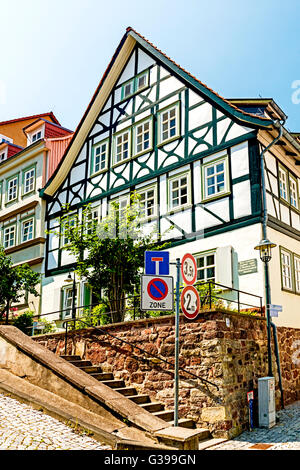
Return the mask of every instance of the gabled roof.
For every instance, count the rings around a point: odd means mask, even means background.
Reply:
[[[52,176],[40,194],[49,196],[53,195],[58,188],[63,182],[70,170],[71,166],[77,155],[75,150],[79,150],[83,144],[95,120],[105,103],[114,85],[118,79],[136,43],[137,43],[167,68],[179,76],[191,87],[202,94],[208,101],[241,125],[257,128],[272,128],[273,121],[265,116],[260,116],[252,114],[240,109],[232,103],[219,95],[168,57],[151,43],[132,28],[128,27],[117,48],[80,122],[66,150],[64,155]]]
[[[11,124],[22,121],[26,121],[28,120],[41,118],[46,117],[50,117],[55,124],[61,125],[53,113],[52,110],[51,112],[40,114],[29,116],[23,117],[5,121],[0,121],[0,126],[4,125]]]

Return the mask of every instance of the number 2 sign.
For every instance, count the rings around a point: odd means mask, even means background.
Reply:
[[[186,286],[183,290],[181,296],[181,307],[182,311],[187,318],[191,320],[195,319],[197,316],[199,312],[200,308],[200,300],[199,295],[196,289],[192,286]]]

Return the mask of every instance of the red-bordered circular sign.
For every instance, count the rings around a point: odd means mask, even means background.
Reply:
[[[148,283],[147,290],[148,294],[152,299],[156,301],[160,301],[164,299],[168,294],[168,286],[166,282],[162,279],[160,278],[154,278]]]
[[[181,309],[183,313],[188,319],[192,320],[196,318],[200,310],[200,298],[197,290],[192,286],[187,286],[183,289],[180,300],[181,304]]]
[[[181,272],[184,283],[188,285],[189,286],[193,285],[196,281],[197,277],[197,264],[195,258],[190,254],[188,253],[183,256],[181,263]]]

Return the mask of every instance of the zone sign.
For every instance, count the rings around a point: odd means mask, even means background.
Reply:
[[[146,311],[150,310],[157,311],[173,311],[174,309],[173,281],[173,276],[154,276],[142,275],[141,278],[141,309]]]
[[[181,272],[184,283],[189,286],[193,285],[196,282],[197,278],[197,264],[195,258],[190,254],[188,253],[183,256],[181,263]]]

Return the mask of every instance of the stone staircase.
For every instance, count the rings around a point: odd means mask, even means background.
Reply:
[[[131,386],[125,386],[124,380],[120,379],[115,379],[113,374],[108,372],[103,372],[100,366],[95,366],[88,360],[83,360],[79,355],[62,355],[61,357],[88,374],[97,380],[110,387],[124,396],[137,404],[142,408],[153,414],[155,416],[167,422],[172,426],[174,425],[174,411],[165,409],[165,405],[159,402],[153,402],[147,394],[139,394],[135,388]],[[178,426],[195,430],[196,426],[192,419],[182,418],[178,420]],[[207,436],[203,436],[204,439]]]

